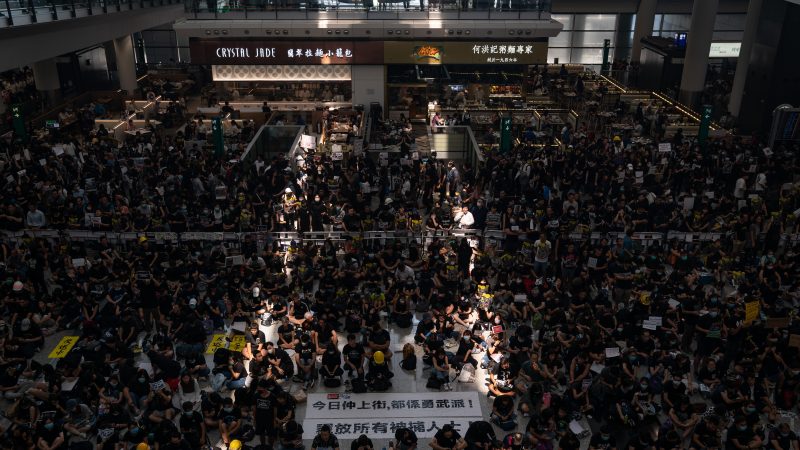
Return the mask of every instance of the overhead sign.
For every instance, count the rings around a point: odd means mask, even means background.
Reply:
[[[490,41],[472,42],[384,42],[384,64],[521,64],[528,65],[545,63],[547,56],[547,43],[534,40],[515,42],[494,42]]]
[[[228,39],[206,39],[190,38],[190,54],[191,62],[197,64],[238,64],[243,65],[266,64],[320,65],[382,64],[382,42],[327,41],[291,41]]]
[[[714,43],[712,42],[710,46],[709,55],[710,58],[737,58],[739,55],[741,47],[741,42],[718,42]]]
[[[190,38],[190,61],[195,64],[230,65],[369,65],[392,64],[519,64],[523,65],[544,64],[547,58],[547,41],[536,38],[517,42],[475,41],[469,42],[377,41],[280,41],[265,39],[214,39]]]

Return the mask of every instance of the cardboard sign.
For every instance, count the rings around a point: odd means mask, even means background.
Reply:
[[[756,301],[746,302],[745,308],[746,306],[745,315],[745,322],[750,323],[758,319],[759,314],[760,310],[760,302]]]
[[[241,352],[244,347],[246,343],[244,335],[237,334],[231,338],[231,342],[229,346],[229,350],[236,352]]]
[[[211,339],[205,353],[208,354],[214,354],[217,349],[225,347],[226,343],[225,334],[214,334]]]
[[[50,353],[49,352],[48,358],[53,359],[59,359],[63,358],[68,354],[78,341],[81,338],[78,336],[64,336]]]

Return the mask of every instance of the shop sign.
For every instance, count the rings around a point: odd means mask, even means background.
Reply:
[[[421,62],[431,64],[436,64],[441,62],[441,48],[437,46],[426,45],[424,46],[419,46],[415,47],[414,54],[418,62]]]

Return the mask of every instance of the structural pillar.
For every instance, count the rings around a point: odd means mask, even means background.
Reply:
[[[704,89],[710,49],[716,15],[718,10],[719,0],[695,0],[693,6],[690,29],[687,38],[687,44],[680,88],[679,101],[690,107],[696,107],[701,94]]]
[[[113,40],[115,52],[118,80],[119,78],[120,89],[127,91],[128,96],[133,96],[137,88],[136,64],[135,63],[133,41],[130,35],[127,35]]]
[[[50,104],[54,104],[60,97],[60,89],[61,87],[59,79],[57,64],[54,58],[45,60],[34,63],[32,67],[36,89],[44,94],[47,98]]]
[[[631,63],[639,63],[642,48],[641,39],[652,36],[657,4],[657,0],[641,0],[636,15],[634,34],[631,53]]]
[[[763,0],[750,0],[748,7],[743,37],[737,62],[736,71],[732,87],[728,108],[730,114],[734,117],[738,117],[739,115],[745,89],[745,85],[750,65],[751,55],[757,33]]]

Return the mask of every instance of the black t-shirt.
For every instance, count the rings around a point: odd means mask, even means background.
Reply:
[[[445,448],[453,448],[461,437],[458,431],[452,430],[450,438],[446,437],[444,431],[440,430],[434,436],[438,445]]]
[[[270,393],[265,396],[258,393],[255,397],[255,402],[256,416],[261,417],[271,417],[274,413],[274,398]]]
[[[603,439],[601,433],[596,433],[591,437],[589,447],[598,449],[605,450],[616,447],[616,439],[612,436],[608,435],[608,439]]]
[[[376,345],[383,345],[387,343],[390,339],[390,335],[388,331],[384,329],[380,329],[380,330],[371,332],[369,340]]]
[[[365,354],[365,350],[361,344],[357,343],[351,346],[348,342],[343,348],[342,353],[346,359],[350,362],[354,364],[358,364],[361,360],[361,356]]]

